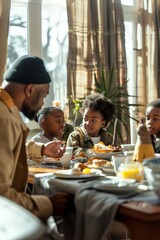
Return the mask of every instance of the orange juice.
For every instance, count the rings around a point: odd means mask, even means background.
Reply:
[[[125,169],[121,171],[121,174],[122,178],[133,178],[139,174],[139,172],[138,168],[134,168],[136,169]]]
[[[132,179],[138,180],[138,181],[143,179],[142,166],[138,163],[139,164],[135,163],[124,163],[126,164],[121,164],[118,172],[118,176],[125,179],[127,178]]]

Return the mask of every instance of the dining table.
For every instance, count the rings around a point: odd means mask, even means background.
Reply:
[[[47,179],[47,184],[49,181],[50,190],[56,191],[63,191],[71,193],[75,195],[75,205],[76,213],[72,218],[73,222],[72,225],[69,217],[69,227],[67,222],[66,228],[73,228],[72,235],[65,239],[81,239],[85,240],[89,239],[106,239],[105,237],[108,231],[113,220],[119,221],[125,225],[129,231],[130,235],[130,239],[135,240],[153,240],[160,240],[160,200],[155,193],[151,191],[140,194],[140,195],[122,199],[118,197],[113,194],[109,194],[105,192],[97,191],[92,189],[93,181],[84,182],[76,179],[64,179],[58,178],[54,176],[56,172],[62,169],[61,167],[52,168],[35,166],[29,166],[28,183],[33,184],[34,188],[36,182],[42,179]],[[96,232],[101,231],[103,232],[102,237],[99,238],[100,235],[96,238],[96,234],[100,234]],[[87,200],[92,203],[92,207],[85,205]],[[98,221],[103,223],[98,230],[98,226],[96,225]],[[89,233],[85,227],[86,223],[91,229]],[[85,229],[85,236],[79,234]],[[95,213],[89,216],[91,211]],[[80,218],[77,221],[76,215]],[[105,225],[106,223],[106,230],[104,231]],[[40,194],[44,192],[40,190]],[[95,211],[98,207],[99,207],[99,210]],[[48,194],[52,193],[49,190]],[[101,211],[100,209],[102,205],[103,206]],[[107,208],[104,208],[106,204]],[[65,221],[68,222],[68,219]],[[90,235],[90,238],[87,237]]]

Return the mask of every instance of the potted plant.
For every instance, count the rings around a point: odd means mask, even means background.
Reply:
[[[74,107],[72,110],[72,111],[74,115],[73,126],[76,127],[74,126],[79,126],[82,122],[82,115],[79,111],[82,105],[83,99],[74,99],[73,96],[70,96],[70,97],[72,100]]]

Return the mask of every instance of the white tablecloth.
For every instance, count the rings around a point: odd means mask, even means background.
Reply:
[[[85,183],[81,183],[77,180],[59,179],[53,177],[53,175],[41,177],[36,179],[34,189],[36,194],[38,193],[50,195],[56,191],[61,191],[68,192],[75,195],[75,212],[70,213],[69,215],[65,217],[64,222],[65,240],[102,240],[106,239],[107,234],[115,217],[117,209],[120,204],[124,202],[131,201],[145,201],[150,202],[154,204],[160,203],[160,201],[156,195],[152,192],[146,192],[140,195],[128,198],[120,198],[119,195],[110,194],[105,192],[98,191],[92,188],[94,183],[93,181]]]

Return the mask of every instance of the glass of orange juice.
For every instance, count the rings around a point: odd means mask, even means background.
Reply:
[[[136,162],[131,162],[133,163],[125,163],[121,164],[118,170],[118,171],[117,175],[122,178],[125,179],[134,179],[138,181],[142,180],[143,178],[143,169],[141,164]]]

